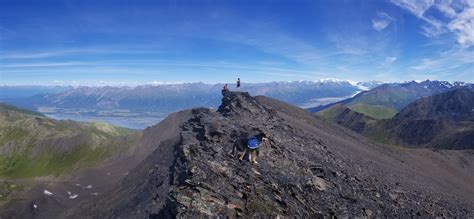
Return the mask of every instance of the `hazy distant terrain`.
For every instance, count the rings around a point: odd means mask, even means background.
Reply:
[[[321,106],[309,109],[310,111],[317,112],[324,110],[327,115],[332,110],[336,110],[341,105],[345,106],[356,112],[378,119],[389,118],[393,117],[399,111],[412,102],[422,97],[425,97],[463,87],[474,90],[474,85],[470,83],[456,82],[451,83],[446,81],[431,81],[428,80],[420,82],[392,83],[388,84],[384,84],[373,89],[366,91],[360,93],[351,98],[330,104],[325,106]]]
[[[53,118],[60,119],[69,119],[81,121],[88,121],[99,120],[126,127],[140,129],[155,124],[171,112],[194,107],[207,107],[216,108],[220,104],[222,84],[187,83],[183,84],[148,85],[132,87],[114,87],[110,86],[100,87],[64,87],[60,89],[53,87],[37,89],[32,96],[24,98],[9,95],[15,87],[0,87],[0,91],[9,90],[5,94],[7,102],[23,107],[39,111]],[[346,81],[329,80],[321,81],[283,82],[259,83],[243,83],[241,90],[246,91],[254,95],[265,95],[304,108],[312,107],[330,103],[351,97],[359,92],[380,84],[382,82],[366,82],[357,84]],[[235,85],[229,85],[231,90],[235,89]],[[18,87],[19,91],[26,88]],[[49,92],[42,93],[45,90]]]
[[[0,86],[0,100],[4,101],[7,100],[15,100],[41,94],[53,94],[62,92],[73,88],[69,86],[30,86],[24,85],[26,86]]]

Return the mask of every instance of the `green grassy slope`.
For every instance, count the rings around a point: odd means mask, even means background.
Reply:
[[[395,109],[379,105],[372,105],[357,103],[359,104],[349,105],[348,108],[356,112],[358,112],[376,119],[383,119],[392,118],[397,112]]]
[[[51,175],[57,176],[78,168],[97,164],[106,159],[113,156],[127,151],[134,143],[138,138],[140,134],[124,128],[115,127],[104,123],[82,123],[71,121],[59,121],[47,118],[41,115],[25,112],[13,108],[0,106],[0,178],[22,178]]]
[[[316,114],[328,120],[333,121],[344,111],[346,107],[345,106],[341,104],[338,104],[331,107],[318,112]]]
[[[28,115],[44,117],[44,115],[38,112],[33,111],[26,109],[19,108],[11,105],[5,104],[7,103],[1,103],[0,101],[0,112],[4,112],[8,111],[20,113]]]
[[[372,105],[376,105],[394,109],[397,111],[401,110],[403,108],[411,102],[419,98],[425,94],[420,91],[418,92],[411,89],[398,87],[398,88],[387,86],[382,86],[375,89],[362,93],[354,97],[347,105],[363,104]]]

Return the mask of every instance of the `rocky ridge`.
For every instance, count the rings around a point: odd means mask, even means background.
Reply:
[[[201,108],[180,112],[186,119],[179,124],[179,132],[170,133],[165,141],[160,141],[158,148],[132,171],[116,189],[92,202],[85,203],[67,212],[68,216],[102,218],[137,218],[206,217],[214,216],[237,217],[289,216],[310,217],[339,216],[382,216],[397,217],[420,216],[474,216],[474,189],[471,185],[474,181],[474,154],[470,152],[460,152],[420,150],[402,150],[370,141],[355,133],[339,126],[328,123],[299,108],[263,96],[253,97],[244,92],[230,92],[223,97],[222,104],[217,111]],[[265,132],[271,140],[260,151],[259,164],[254,165],[246,161],[238,161],[232,151],[248,135]],[[144,137],[154,135],[152,128],[145,130]]]

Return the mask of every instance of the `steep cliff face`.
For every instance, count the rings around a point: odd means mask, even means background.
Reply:
[[[263,216],[300,216],[304,217],[337,216],[389,216],[396,217],[419,216],[474,216],[474,187],[474,153],[462,152],[418,150],[401,150],[372,142],[351,131],[324,121],[299,108],[265,97],[252,97],[244,92],[230,92],[223,97],[222,104],[216,112],[203,107],[181,112],[183,118],[175,120],[174,129],[168,135],[167,140],[143,141],[151,145],[160,143],[158,147],[124,179],[117,188],[91,202],[83,203],[67,212],[67,216],[103,218],[153,218],[215,216],[240,217]],[[246,136],[265,132],[270,141],[261,147],[258,164],[238,160],[233,152],[234,147],[246,140]],[[144,135],[151,140],[153,126]]]

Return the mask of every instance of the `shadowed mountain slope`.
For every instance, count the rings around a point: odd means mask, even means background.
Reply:
[[[420,99],[410,104],[401,111],[395,118],[429,119],[444,119],[456,121],[460,121],[467,120],[474,121],[474,92],[466,88],[460,88],[452,91]]]
[[[367,129],[367,126],[375,124],[379,121],[373,118],[357,112],[344,105],[340,104],[327,109],[323,110],[317,113],[326,119],[336,122],[338,124],[360,133]]]
[[[472,151],[440,151],[403,149],[375,143],[345,128],[326,122],[299,108],[263,96],[253,97],[243,92],[231,92],[226,94],[217,112],[204,108],[196,108],[175,114],[175,123],[167,135],[154,132],[154,127],[145,130],[143,144],[157,148],[113,189],[95,200],[86,202],[69,210],[66,215],[71,217],[114,218],[152,218],[224,216],[233,217],[270,216],[275,217],[279,215],[307,217],[332,216],[387,216],[396,217],[419,216],[474,216],[474,158]],[[260,151],[259,164],[251,164],[246,161],[239,162],[231,153],[232,149],[241,142],[243,136],[265,132],[271,140]],[[154,136],[167,137],[159,142]]]
[[[385,143],[405,145],[411,147],[424,147],[444,149],[474,149],[474,92],[466,88],[458,88],[458,89],[428,97],[422,98],[410,104],[391,119],[376,120],[353,111],[346,107],[340,105],[326,109],[318,113],[320,115],[329,120],[337,123],[371,138]]]
[[[398,112],[412,102],[420,98],[430,96],[459,88],[468,88],[472,90],[474,88],[472,84],[456,82],[452,83],[444,81],[428,81],[416,82],[384,84],[373,89],[366,91],[360,93],[351,98],[335,103],[315,108],[309,109],[310,111],[315,112],[330,108],[337,105],[344,105],[348,107],[352,110],[377,119],[385,119],[393,117]]]
[[[408,145],[422,147],[428,147],[448,149],[474,149],[474,92],[466,88],[461,88],[449,92],[443,93],[429,97],[422,98],[410,104],[406,107],[392,119],[385,122],[384,128],[388,130],[389,136],[392,142]]]

